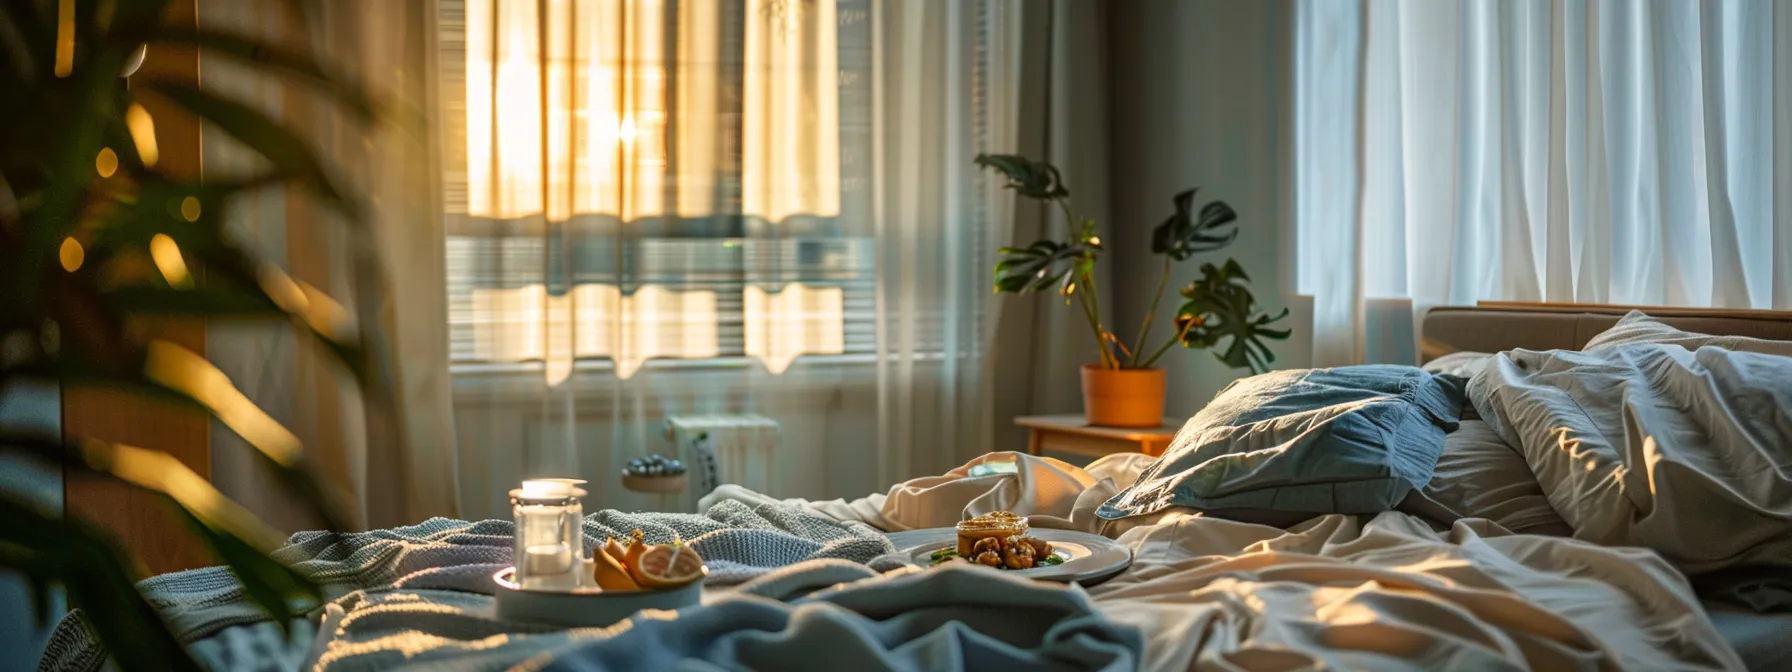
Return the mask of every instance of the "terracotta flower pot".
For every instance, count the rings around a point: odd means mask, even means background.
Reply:
[[[1160,368],[1142,369],[1109,369],[1094,365],[1084,365],[1080,371],[1086,418],[1090,425],[1110,427],[1156,427],[1162,424],[1165,401],[1166,371]]]

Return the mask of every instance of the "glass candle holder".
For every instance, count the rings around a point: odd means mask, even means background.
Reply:
[[[582,498],[588,493],[576,486],[583,482],[567,479],[539,479],[524,481],[521,488],[510,491],[515,527],[514,546],[515,580],[524,590],[572,590],[580,587],[583,579]]]

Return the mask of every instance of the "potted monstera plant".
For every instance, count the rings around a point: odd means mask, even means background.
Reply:
[[[1174,212],[1152,231],[1152,252],[1161,258],[1161,269],[1150,304],[1130,345],[1106,325],[1101,309],[1094,270],[1104,248],[1093,219],[1076,215],[1057,167],[1019,155],[983,155],[976,157],[975,164],[1001,173],[1017,195],[1058,205],[1068,226],[1063,236],[1039,240],[1023,247],[1003,247],[993,273],[996,292],[1020,294],[1053,291],[1080,309],[1096,339],[1098,362],[1083,365],[1081,378],[1086,418],[1091,425],[1119,427],[1156,427],[1163,421],[1165,370],[1154,365],[1172,345],[1203,349],[1225,347],[1215,357],[1230,367],[1265,373],[1275,358],[1265,339],[1286,340],[1291,331],[1269,327],[1289,314],[1286,308],[1273,316],[1260,311],[1243,267],[1230,257],[1222,264],[1202,263],[1199,276],[1180,290],[1183,302],[1176,314],[1173,332],[1158,344],[1150,339],[1157,308],[1176,263],[1229,246],[1238,236],[1236,211],[1222,201],[1209,201],[1196,209],[1196,188],[1173,196]]]

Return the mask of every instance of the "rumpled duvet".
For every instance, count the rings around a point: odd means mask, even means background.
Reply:
[[[1740,567],[1780,567],[1792,572],[1792,358],[1702,346],[1694,350],[1673,344],[1634,343],[1582,352],[1517,350],[1501,354],[1469,384],[1470,397],[1483,419],[1524,456],[1554,509],[1572,526],[1576,538],[1604,545],[1632,545],[1652,548],[1686,573],[1701,573]]]
[[[1082,591],[1005,576],[994,570],[967,566],[939,572],[900,570],[885,575],[844,560],[811,560],[755,579],[734,589],[706,591],[704,606],[674,611],[647,610],[610,627],[564,629],[492,619],[487,595],[425,588],[361,592],[330,605],[323,620],[314,669],[344,672],[399,669],[474,670],[530,669],[588,671],[679,670],[885,670],[967,672],[993,667],[1020,670],[1101,670],[1111,672],[1138,669],[1142,642],[1136,629],[1103,618]],[[233,664],[248,657],[239,654],[227,662],[216,658],[207,662]]]
[[[1248,669],[1735,670],[1743,665],[1714,628],[1682,575],[1651,549],[1603,547],[1574,539],[1513,534],[1485,520],[1465,520],[1443,531],[1407,513],[1318,517],[1288,529],[1209,518],[1184,508],[1115,521],[1098,521],[1091,512],[1138,473],[1146,457],[1117,455],[1081,469],[1053,459],[994,452],[945,475],[898,484],[889,494],[850,502],[783,503],[734,487],[709,500],[711,511],[778,511],[856,523],[855,512],[870,513],[881,523],[910,528],[945,526],[990,507],[1029,511],[1040,521],[1110,536],[1132,549],[1134,561],[1125,572],[1089,590],[1021,580],[979,567],[878,571],[845,559],[815,559],[759,576],[738,587],[706,590],[704,607],[674,612],[647,611],[611,628],[563,629],[492,619],[490,597],[457,585],[449,551],[411,552],[399,564],[412,572],[385,585],[351,593],[330,604],[319,623],[294,629],[307,639],[283,641],[271,623],[233,625],[193,645],[208,664],[218,669],[316,667],[338,670],[375,670],[413,665],[435,669],[846,669],[851,670],[1026,669],[1244,670]],[[994,461],[1016,462],[1015,474],[970,477],[971,466]],[[444,539],[415,550],[452,546]]]
[[[1569,538],[1514,534],[1486,520],[1465,519],[1441,531],[1425,520],[1397,511],[1371,516],[1326,515],[1286,529],[1206,517],[1191,508],[1104,522],[1089,513],[1134,477],[1151,458],[1134,454],[1109,456],[1081,469],[1057,460],[1014,453],[988,453],[942,477],[918,478],[879,495],[848,502],[793,502],[848,518],[908,529],[951,525],[963,517],[1002,508],[1030,511],[1047,522],[1113,537],[1133,550],[1133,564],[1119,576],[1089,589],[1099,612],[1115,623],[1136,626],[1144,633],[1147,670],[1365,669],[1370,670],[1732,670],[1744,667],[1709,619],[1684,576],[1658,554],[1643,548],[1604,547]],[[1000,461],[1016,461],[1015,474],[969,477],[974,465]],[[710,499],[769,500],[755,493],[726,488]]]

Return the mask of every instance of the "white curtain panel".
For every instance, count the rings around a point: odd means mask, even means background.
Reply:
[[[778,496],[853,497],[917,474],[943,471],[985,446],[991,421],[989,352],[994,320],[987,273],[996,246],[1005,244],[1010,198],[970,164],[977,152],[1007,151],[1012,142],[1014,5],[1003,2],[818,0],[440,0],[448,309],[462,508],[468,516],[507,516],[506,490],[528,477],[563,476],[589,479],[587,508],[648,508],[658,500],[619,488],[618,471],[633,458],[675,451],[662,429],[671,416],[751,413],[779,421]]]
[[[405,101],[404,122],[360,124],[302,81],[265,75],[226,58],[205,57],[201,87],[247,102],[301,133],[344,184],[365,200],[369,232],[356,232],[296,187],[263,189],[243,197],[225,217],[230,234],[294,276],[343,305],[346,321],[386,351],[384,377],[394,394],[367,398],[316,341],[290,330],[216,320],[207,325],[207,354],[250,398],[301,437],[307,459],[333,488],[346,495],[350,523],[362,529],[414,523],[430,516],[458,516],[456,444],[449,413],[446,312],[442,291],[441,199],[429,115],[412,115],[434,82],[434,23],[429,0],[327,0],[298,4],[275,0],[200,3],[199,26],[294,48],[308,47],[324,64],[384,101]],[[317,526],[235,433],[214,422],[211,474],[219,488],[277,527],[293,531]],[[254,174],[263,159],[216,128],[203,128],[203,164],[207,180]]]
[[[1314,297],[1314,365],[1326,366],[1373,360],[1410,361],[1417,353],[1378,343],[1410,343],[1416,317],[1430,306],[1499,300],[1792,309],[1792,6],[1767,0],[1559,0],[1483,2],[1412,0],[1299,0],[1296,13],[1296,206],[1300,292]]]

